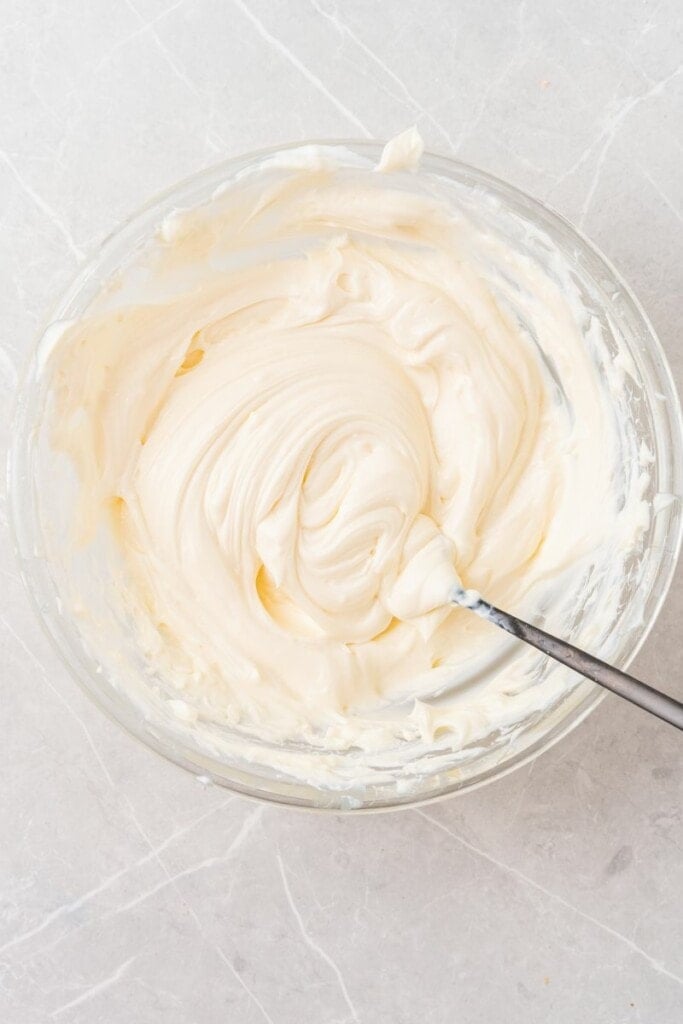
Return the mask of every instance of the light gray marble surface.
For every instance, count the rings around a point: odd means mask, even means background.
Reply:
[[[322,817],[258,806],[201,783],[133,743],[88,704],[48,646],[27,604],[10,549],[4,497],[0,509],[1,806],[0,877],[0,1020],[5,1024],[194,1024],[319,1024],[546,1024],[678,1024],[683,1018],[683,907],[680,736],[610,697],[581,728],[536,762],[489,788],[421,810],[365,818]],[[94,245],[150,194],[226,155],[305,136],[388,136],[416,121],[431,147],[489,169],[554,205],[598,243],[634,286],[660,334],[680,385],[683,374],[683,175],[683,18],[679,0],[532,0],[508,4],[499,0],[279,0],[3,0],[0,4],[0,406],[3,447],[16,380],[38,322]],[[636,668],[655,684],[681,688],[682,574]]]

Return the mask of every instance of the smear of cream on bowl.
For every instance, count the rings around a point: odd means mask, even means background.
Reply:
[[[618,367],[607,380],[599,324],[587,317],[559,253],[550,252],[554,273],[507,243],[471,205],[456,203],[416,172],[423,144],[413,129],[388,143],[376,170],[341,149],[310,147],[264,160],[228,183],[204,206],[178,211],[161,225],[153,241],[103,290],[82,319],[53,332],[45,359],[55,395],[54,442],[77,466],[79,485],[73,520],[79,544],[90,544],[104,523],[113,541],[112,598],[125,614],[145,663],[151,693],[189,730],[223,725],[254,739],[253,756],[267,758],[258,741],[275,744],[269,761],[286,771],[288,743],[328,751],[394,752],[415,743],[454,750],[548,707],[567,684],[566,675],[538,679],[538,655],[512,645],[489,624],[443,604],[455,580],[511,610],[561,628],[590,589],[600,592],[589,632],[594,641],[604,636],[615,616],[625,564],[640,542],[648,520],[634,428],[620,408]],[[313,779],[323,762],[312,756],[305,769]]]

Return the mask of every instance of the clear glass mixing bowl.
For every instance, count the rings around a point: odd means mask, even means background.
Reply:
[[[41,371],[45,340],[37,344],[19,400],[9,475],[12,517],[22,574],[43,625],[76,680],[103,711],[149,747],[187,769],[250,796],[308,808],[375,809],[407,805],[467,790],[497,778],[534,757],[576,726],[600,702],[603,690],[567,676],[567,690],[557,704],[504,735],[495,733],[448,758],[423,758],[407,772],[380,770],[369,784],[315,786],[260,763],[258,742],[247,753],[238,743],[231,755],[228,730],[219,748],[197,741],[176,722],[147,714],[128,688],[117,686],[115,668],[101,664],[92,635],[85,635],[80,617],[66,611],[69,604],[64,598],[77,567],[67,554],[70,499],[75,483],[72,469],[51,448],[45,413],[50,404],[49,381]],[[630,352],[628,408],[638,435],[654,455],[646,498],[682,494],[683,438],[679,403],[666,359],[652,328],[633,294],[602,255],[560,216],[518,190],[481,171],[451,159],[426,154],[419,173],[484,205],[492,200],[503,205],[512,221],[530,228],[526,241],[537,260],[544,261],[543,244],[534,253],[534,239],[545,235],[569,262],[586,306],[599,319],[610,351]],[[99,248],[53,311],[49,322],[80,318],[105,282],[151,237],[162,220],[173,210],[205,203],[216,189],[255,162],[277,152],[296,150],[310,142],[245,155],[200,172],[154,199],[119,228]],[[643,552],[625,578],[621,605],[606,655],[622,668],[629,664],[650,632],[668,590],[680,548],[682,525],[680,501],[661,499],[648,531]],[[91,584],[85,597],[106,627],[107,608],[100,577],[85,560],[79,571]],[[344,148],[360,159],[374,163],[382,152],[379,142],[337,141],[314,144]],[[576,637],[581,617],[580,612],[568,631]],[[132,638],[121,636],[122,650]],[[296,759],[295,747],[287,752]]]

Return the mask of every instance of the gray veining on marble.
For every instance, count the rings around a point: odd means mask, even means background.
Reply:
[[[491,787],[422,810],[364,818],[320,817],[255,805],[199,782],[135,744],[91,708],[43,638],[22,589],[9,546],[4,495],[0,507],[1,808],[0,879],[0,1020],[5,1024],[223,1024],[416,1024],[676,1024],[683,1019],[683,900],[680,737],[611,696],[579,730],[537,761]],[[387,136],[416,121],[430,146],[484,167],[554,205],[598,243],[634,286],[660,334],[680,386],[683,376],[683,63],[683,17],[678,0],[530,0],[510,4],[485,0],[278,0],[2,0],[0,7],[0,430],[4,454],[13,389],[36,328],[83,258],[122,219],[153,192],[223,156],[300,137]],[[656,685],[681,687],[682,572],[636,668]]]

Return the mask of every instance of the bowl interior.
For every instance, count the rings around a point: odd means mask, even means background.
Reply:
[[[438,744],[396,772],[387,757],[374,764],[370,782],[354,783],[354,752],[348,753],[348,772],[316,787],[278,767],[278,751],[238,734],[227,737],[207,728],[199,741],[150,698],[143,665],[128,627],[112,605],[105,569],[110,541],[104,531],[89,548],[73,556],[67,543],[76,480],[68,459],[55,453],[49,433],[51,392],[43,364],[55,334],[48,329],[37,344],[18,405],[15,441],[10,461],[10,485],[14,530],[24,578],[43,624],[78,681],[103,710],[143,742],[180,765],[250,795],[300,806],[345,809],[392,807],[464,790],[499,776],[533,757],[571,729],[593,708],[602,695],[594,685],[574,681],[566,670],[548,666],[542,670],[564,673],[567,684],[555,705],[503,733],[496,732],[457,752]],[[572,279],[584,307],[599,321],[609,359],[627,368],[622,380],[623,402],[636,439],[653,455],[644,495],[653,509],[643,548],[627,567],[613,627],[598,653],[625,667],[647,637],[666,594],[679,552],[682,526],[680,503],[683,449],[680,408],[666,360],[649,323],[630,291],[603,257],[558,215],[510,186],[478,170],[445,158],[426,154],[419,173],[424,182],[465,207],[483,223],[505,220],[505,230],[516,246],[544,265],[558,250],[572,269]],[[75,319],[83,315],[106,281],[138,252],[170,211],[207,202],[216,189],[274,150],[224,162],[185,181],[151,202],[120,228],[100,248],[53,311],[51,322]],[[378,143],[335,142],[316,144],[344,151],[361,164],[374,165],[382,149]],[[118,656],[104,658],[98,646],[98,632],[116,632]],[[579,638],[587,610],[578,607],[567,636]]]

